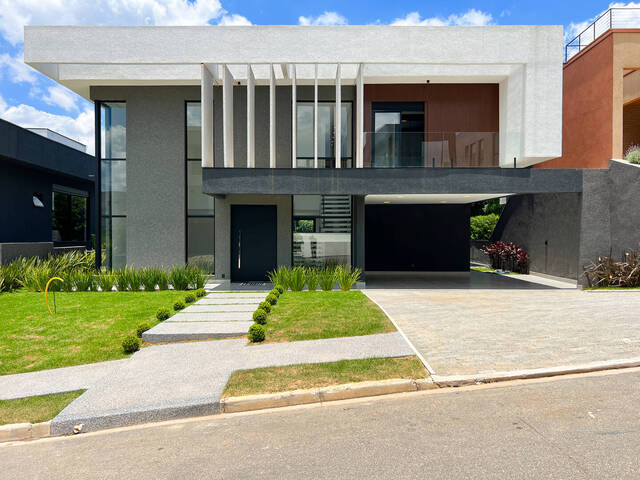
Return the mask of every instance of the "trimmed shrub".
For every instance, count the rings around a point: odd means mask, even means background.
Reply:
[[[309,291],[316,291],[319,281],[319,275],[317,269],[313,268],[308,268],[305,273],[305,279],[307,287]]]
[[[195,293],[198,298],[205,297],[207,294],[206,290],[203,288],[199,289],[195,292]]]
[[[261,342],[265,340],[265,330],[264,326],[257,323],[254,323],[249,329],[248,333],[248,337],[249,341],[253,343],[257,343]]]
[[[287,283],[289,287],[292,291],[302,291],[304,287],[305,283],[305,270],[302,266],[292,267],[289,271]]]
[[[357,282],[360,277],[362,272],[358,267],[353,270],[346,266],[340,265],[335,271],[338,282],[342,291],[349,291],[353,285]]]
[[[283,286],[278,284],[273,288],[278,291],[281,296],[285,291],[285,290]]]
[[[137,351],[140,349],[141,343],[140,339],[136,335],[130,334],[123,339],[122,343],[122,347],[125,353],[132,353]]]
[[[185,308],[185,303],[182,301],[176,301],[173,306],[174,311],[179,311]]]
[[[258,308],[263,309],[266,313],[270,313],[271,309],[271,304],[267,301],[266,300],[260,303]]]
[[[470,218],[470,223],[471,239],[476,240],[485,240],[490,238],[499,219],[499,215],[495,214],[487,214],[489,215],[474,216]]]
[[[185,296],[185,302],[188,303],[192,303],[196,301],[196,297],[194,294],[190,293]]]
[[[151,325],[147,322],[142,322],[137,325],[136,330],[136,335],[140,338],[141,338],[143,333],[151,328]]]
[[[277,289],[273,288],[269,293],[269,295],[273,295],[277,297],[275,298],[279,298],[280,294],[280,293]]]
[[[265,325],[267,322],[267,312],[260,308],[258,308],[253,314],[253,321],[258,324]]]
[[[171,314],[170,310],[166,307],[161,307],[157,310],[156,315],[156,319],[160,321],[163,321],[167,319],[171,316]]]
[[[278,299],[275,295],[271,294],[267,295],[265,302],[266,301],[272,305],[274,305],[277,303]]]
[[[323,291],[330,291],[334,288],[336,281],[336,269],[329,266],[327,266],[318,271],[319,285]]]

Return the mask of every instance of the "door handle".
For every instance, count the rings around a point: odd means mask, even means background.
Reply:
[[[241,230],[239,230],[238,235],[238,250],[237,267],[240,271],[241,267],[241,244],[242,246],[241,240],[242,234]]]

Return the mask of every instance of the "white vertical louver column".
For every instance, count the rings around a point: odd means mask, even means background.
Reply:
[[[269,66],[270,77],[269,84],[269,101],[270,107],[269,136],[270,134],[269,149],[270,153],[269,157],[270,163],[270,168],[276,168],[276,91],[274,67],[271,63]]]
[[[341,102],[341,65],[337,63],[335,94],[335,107],[334,132],[335,168],[341,168]]]
[[[202,148],[201,159],[201,164],[203,168],[214,168],[213,138],[214,134],[213,127],[213,119],[214,115],[213,108],[213,86],[214,78],[210,70],[205,64],[201,64],[201,144]]]
[[[223,84],[223,136],[224,158],[224,167],[229,168],[234,167],[234,146],[233,123],[233,77],[227,65],[223,65],[223,72],[222,76]]]
[[[356,168],[363,168],[364,164],[364,86],[364,65],[360,64],[358,68],[356,83],[356,161]]]
[[[255,77],[251,66],[249,63],[247,66],[247,168],[255,168]]]
[[[292,63],[291,68],[292,92],[292,132],[291,136],[292,140],[292,144],[291,153],[292,151],[291,166],[292,168],[296,168],[297,158],[297,88],[296,81],[297,83],[296,72],[296,65]]]
[[[314,110],[313,133],[314,162],[313,167],[318,169],[318,66],[319,65],[315,64],[314,77]]]

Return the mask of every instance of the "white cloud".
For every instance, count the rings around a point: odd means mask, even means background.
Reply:
[[[68,111],[71,110],[77,110],[76,100],[77,96],[72,92],[64,87],[57,85],[48,88],[48,93],[41,97],[43,101],[50,105],[58,106]]]
[[[23,42],[23,25],[205,25],[227,13],[222,7],[219,0],[53,0],[0,0],[0,34],[13,45]]]
[[[460,26],[478,26],[491,24],[493,20],[492,14],[472,8],[465,12],[460,14],[452,14],[447,17],[439,17],[441,16],[422,18],[418,12],[411,12],[404,17],[395,19],[391,24],[397,26],[447,26],[451,25]]]
[[[300,25],[308,26],[313,25],[315,26],[320,25],[347,25],[348,21],[346,17],[334,11],[326,11],[320,15],[316,17],[310,16],[300,16],[298,20]]]
[[[48,128],[61,134],[78,141],[86,145],[88,153],[94,154],[94,113],[92,108],[88,106],[75,117],[64,115],[59,115],[53,114],[39,110],[29,105],[22,104],[13,106],[9,106],[4,99],[0,95],[0,117],[8,121],[26,128],[35,127]]]
[[[252,22],[245,17],[241,15],[235,14],[225,15],[219,21],[218,25],[225,26],[245,26],[252,25]]]
[[[584,20],[571,22],[564,30],[565,43],[569,42],[585,31],[592,23],[596,22],[595,37],[597,37],[609,28],[609,16],[597,22],[595,21],[606,12],[610,8],[640,8],[640,2],[614,2],[609,4],[608,8],[600,12],[591,18]],[[616,21],[620,22],[623,26],[620,28],[627,28],[634,25],[640,25],[640,10],[631,10],[627,12],[615,12],[613,17],[614,29]],[[581,46],[589,45],[594,39],[593,31],[587,31],[580,39]],[[574,51],[568,51],[569,55],[577,53],[577,49]]]
[[[14,83],[25,83],[34,84],[38,82],[37,72],[24,63],[23,53],[21,52],[13,56],[7,53],[0,54],[0,75],[4,72],[8,73],[9,79]]]

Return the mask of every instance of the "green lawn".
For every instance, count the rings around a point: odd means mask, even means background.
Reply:
[[[266,327],[266,342],[277,342],[294,341],[375,334],[395,331],[395,327],[380,309],[362,293],[358,291],[333,291],[327,292],[323,291],[305,292],[287,292],[281,296],[269,315]]]
[[[381,358],[357,360],[347,360],[335,362],[314,364],[306,364],[245,370],[240,370],[233,373],[223,393],[223,397],[239,396],[266,393],[274,393],[299,389],[313,388],[355,382],[396,378],[414,379],[427,378],[428,373],[416,356],[401,358]]]
[[[0,375],[24,372],[117,359],[126,356],[121,347],[121,340],[128,333],[133,333],[137,324],[143,321],[149,322],[152,326],[156,324],[155,313],[160,306],[171,308],[175,300],[184,299],[185,292],[175,291],[140,292],[90,292],[56,293],[57,315],[50,315],[46,310],[43,293],[19,292],[0,294]]]
[[[76,391],[65,393],[25,398],[13,400],[6,400],[0,401],[0,425],[16,423],[37,423],[47,421],[53,418],[84,391]]]

